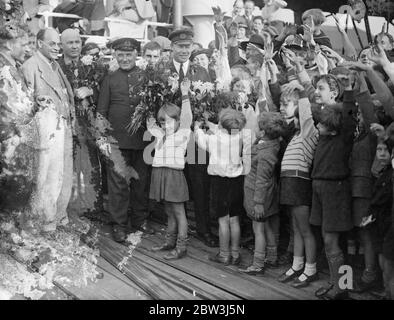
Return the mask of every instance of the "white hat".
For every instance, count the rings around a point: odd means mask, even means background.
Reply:
[[[272,1],[275,2],[273,3],[280,7],[283,8],[287,7],[287,5],[288,5],[286,1],[280,0],[276,0]]]

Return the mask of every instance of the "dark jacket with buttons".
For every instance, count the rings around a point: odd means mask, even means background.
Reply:
[[[109,133],[118,141],[120,149],[125,149],[140,150],[144,149],[148,142],[143,142],[144,128],[139,129],[134,135],[130,135],[126,128],[130,122],[136,106],[139,104],[140,100],[138,93],[146,80],[145,72],[137,67],[135,67],[129,71],[124,71],[120,69],[107,75],[101,86],[97,110],[101,114],[110,122],[112,129]]]

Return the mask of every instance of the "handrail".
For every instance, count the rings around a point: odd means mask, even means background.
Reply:
[[[44,18],[45,29],[49,27],[49,17],[56,17],[65,18],[82,20],[84,18],[77,15],[71,14],[60,13],[48,11],[43,11],[45,12],[41,12],[37,13],[37,16],[43,16]]]

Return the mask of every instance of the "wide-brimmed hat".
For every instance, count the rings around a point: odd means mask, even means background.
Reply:
[[[262,49],[264,49],[264,41],[263,37],[257,34],[253,34],[248,41],[241,42],[239,45],[239,48],[244,51],[246,51],[246,48],[249,43],[254,45]]]

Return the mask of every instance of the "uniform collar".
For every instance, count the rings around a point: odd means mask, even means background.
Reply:
[[[183,62],[183,67],[184,75],[186,75],[188,70],[190,61],[188,59],[184,64]],[[178,72],[179,75],[180,68],[181,63],[180,65],[180,63],[174,60],[173,61],[176,71]]]

